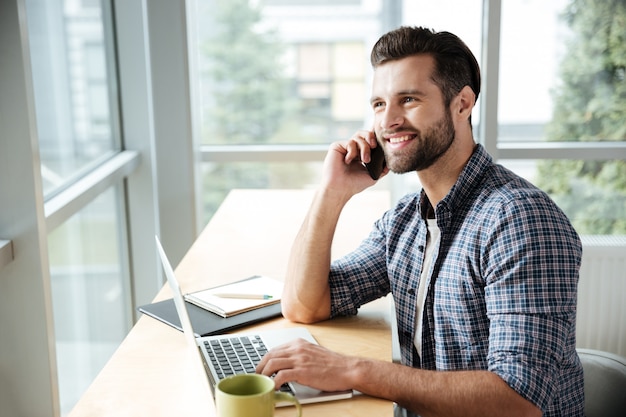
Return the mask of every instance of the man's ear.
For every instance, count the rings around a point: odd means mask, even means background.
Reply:
[[[453,100],[451,104],[451,110],[453,117],[457,116],[463,119],[469,119],[476,101],[476,97],[473,91],[470,87],[466,85],[457,95]]]

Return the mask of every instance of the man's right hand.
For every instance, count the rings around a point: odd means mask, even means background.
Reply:
[[[362,130],[356,132],[349,140],[341,142],[336,142],[331,145],[324,162],[324,169],[321,186],[325,190],[342,194],[349,198],[354,195],[375,184],[377,182],[371,178],[362,162],[370,162],[370,153],[372,147],[377,146],[375,134],[371,131]],[[386,167],[381,176],[382,177],[388,173],[388,169]]]

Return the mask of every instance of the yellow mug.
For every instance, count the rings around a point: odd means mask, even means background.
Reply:
[[[298,417],[302,415],[301,405],[293,395],[275,390],[275,385],[273,380],[266,376],[258,374],[239,374],[222,379],[216,386],[215,392],[217,413],[219,417],[270,417],[274,416],[275,403],[284,401],[293,403],[295,405]]]

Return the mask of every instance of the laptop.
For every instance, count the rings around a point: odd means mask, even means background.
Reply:
[[[204,336],[198,336],[194,333],[182,292],[176,278],[170,263],[157,236],[155,236],[156,244],[161,262],[169,285],[172,291],[174,303],[179,316],[184,335],[189,345],[200,354],[213,396],[215,399],[215,387],[218,381],[230,375],[242,373],[255,373],[256,366],[264,354],[271,349],[282,344],[301,338],[313,343],[318,343],[306,328],[294,328],[260,331],[252,333],[237,333],[224,335]],[[322,391],[293,382],[282,385],[281,390],[292,394],[303,404],[328,401],[351,398],[353,394],[352,390],[333,392]],[[281,402],[276,406],[285,406],[291,403]]]

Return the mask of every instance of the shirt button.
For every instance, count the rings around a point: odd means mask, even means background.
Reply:
[[[422,252],[423,252],[425,248],[424,247],[423,245],[419,245],[418,248],[419,251]]]
[[[408,294],[413,295],[415,294],[415,290],[412,288],[408,290]]]

